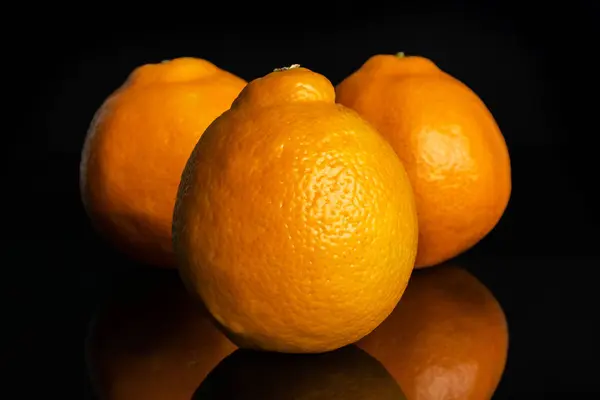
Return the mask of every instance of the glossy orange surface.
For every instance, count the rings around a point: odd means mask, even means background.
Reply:
[[[415,400],[490,400],[497,386],[506,364],[508,344],[508,331],[505,316],[499,304],[490,291],[465,269],[447,265],[414,272],[404,295],[393,313],[372,333],[356,344],[381,361],[401,385],[408,399]]]

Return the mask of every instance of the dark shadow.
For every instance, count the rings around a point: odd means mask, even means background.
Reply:
[[[192,400],[222,399],[227,400],[258,399],[269,400],[305,399],[318,400],[351,400],[356,399],[401,400],[405,398],[399,386],[381,363],[354,345],[350,345],[332,352],[317,354],[288,354],[247,350],[237,350],[223,360],[212,370],[193,395]]]

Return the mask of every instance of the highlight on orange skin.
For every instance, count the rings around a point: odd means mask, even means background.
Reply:
[[[506,143],[492,115],[480,98],[465,85],[436,66],[431,60],[417,56],[375,55],[336,87],[337,102],[353,109],[375,126],[392,146],[404,164],[414,189],[419,217],[419,247],[415,268],[429,267],[448,260],[477,244],[494,228],[504,213],[511,194],[511,166]]]
[[[415,271],[403,296],[396,308],[388,318],[368,336],[359,341],[357,345],[377,358],[398,381],[409,399],[424,400],[486,400],[492,398],[504,370],[508,348],[508,331],[506,318],[498,302],[486,287],[464,269],[450,264],[427,269]]]

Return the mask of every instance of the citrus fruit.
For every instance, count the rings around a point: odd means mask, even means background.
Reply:
[[[100,311],[91,325],[86,340],[87,365],[95,392],[102,400],[129,400],[133,399],[156,400],[189,400],[205,376],[226,356],[237,349],[212,323],[196,300],[188,294],[176,273],[171,276],[156,276],[149,280],[139,277],[117,293]]]
[[[363,66],[340,83],[336,88],[337,102],[355,110],[378,129],[395,150],[405,166],[414,190],[419,220],[419,244],[415,268],[431,266],[447,260],[474,246],[494,228],[503,214],[509,200],[511,189],[511,175],[509,155],[505,141],[491,113],[481,99],[463,83],[440,69],[430,60],[416,56],[377,55],[369,59]]]
[[[216,399],[241,400],[246,399],[277,400],[364,400],[368,399],[379,400],[406,400],[396,381],[378,361],[355,346],[351,345],[331,352],[319,354],[286,354],[238,349],[221,361],[200,386],[191,400]]]
[[[173,236],[180,272],[190,291],[200,297],[217,322],[235,343],[242,347],[285,352],[321,352],[335,349],[356,341],[371,331],[388,316],[402,295],[412,270],[417,246],[417,217],[410,183],[401,163],[391,147],[374,128],[353,111],[334,103],[334,88],[325,77],[301,66],[273,72],[250,82],[228,110],[209,126],[193,151],[183,174],[174,213]]]
[[[393,313],[371,334],[359,341],[357,345],[381,361],[400,384],[408,399],[435,400],[487,400],[491,398],[500,380],[506,363],[508,343],[507,323],[501,307],[490,291],[466,270],[455,266],[442,266],[414,272],[404,295]]]
[[[172,249],[171,231],[172,213],[181,173],[193,148],[207,126],[229,106],[245,85],[243,80],[202,59],[180,58],[158,64],[143,65],[132,72],[125,83],[106,99],[95,115],[85,139],[81,160],[80,183],[81,194],[85,209],[98,231],[116,247],[136,260],[149,265],[164,267],[175,267],[175,259]]]

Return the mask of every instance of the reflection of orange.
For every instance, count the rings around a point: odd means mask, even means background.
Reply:
[[[140,289],[128,290],[126,295],[117,297],[97,318],[91,329],[87,340],[88,362],[94,386],[101,399],[112,400],[130,400],[135,399],[154,400],[189,400],[203,379],[220,360],[235,350],[235,346],[225,338],[203,314],[197,304],[190,298],[179,279],[165,281]]]
[[[506,361],[508,342],[507,322],[500,306],[487,288],[465,270],[454,267],[443,266],[414,272],[404,295],[391,316],[372,333],[356,344],[380,360],[401,385],[408,399],[421,400],[482,400],[491,398],[501,377]]]
[[[466,86],[440,69],[429,60],[421,57],[401,57],[389,55],[379,55],[371,58],[358,70],[336,86],[337,101],[355,110],[375,126],[389,142],[402,160],[411,180],[415,194],[419,218],[419,247],[415,267],[425,267],[446,261],[473,246],[491,231],[500,219],[507,205],[511,190],[510,161],[505,141],[493,117],[480,98]]]
[[[243,80],[202,59],[180,58],[168,62],[141,66],[134,71],[123,85],[105,101],[96,114],[85,141],[81,165],[81,191],[84,204],[96,228],[121,250],[138,260],[149,265],[174,267],[171,241],[171,220],[177,189],[184,166],[195,144],[207,126],[227,108],[245,85]]]
[[[334,103],[334,88],[325,77],[303,67],[277,71],[249,83],[231,107],[206,130],[195,149],[183,175],[174,215],[174,244],[180,259],[180,273],[192,291],[198,294],[215,318],[240,346],[290,352],[320,352],[334,349],[356,341],[371,331],[390,314],[403,292],[413,267],[417,244],[417,220],[412,191],[402,164],[388,143],[355,112]]]
[[[290,354],[245,350],[237,350],[221,361],[211,372],[199,388],[192,400],[211,399],[244,400],[248,399],[273,400],[370,400],[406,400],[398,384],[381,363],[353,344],[333,351],[319,354]]]

